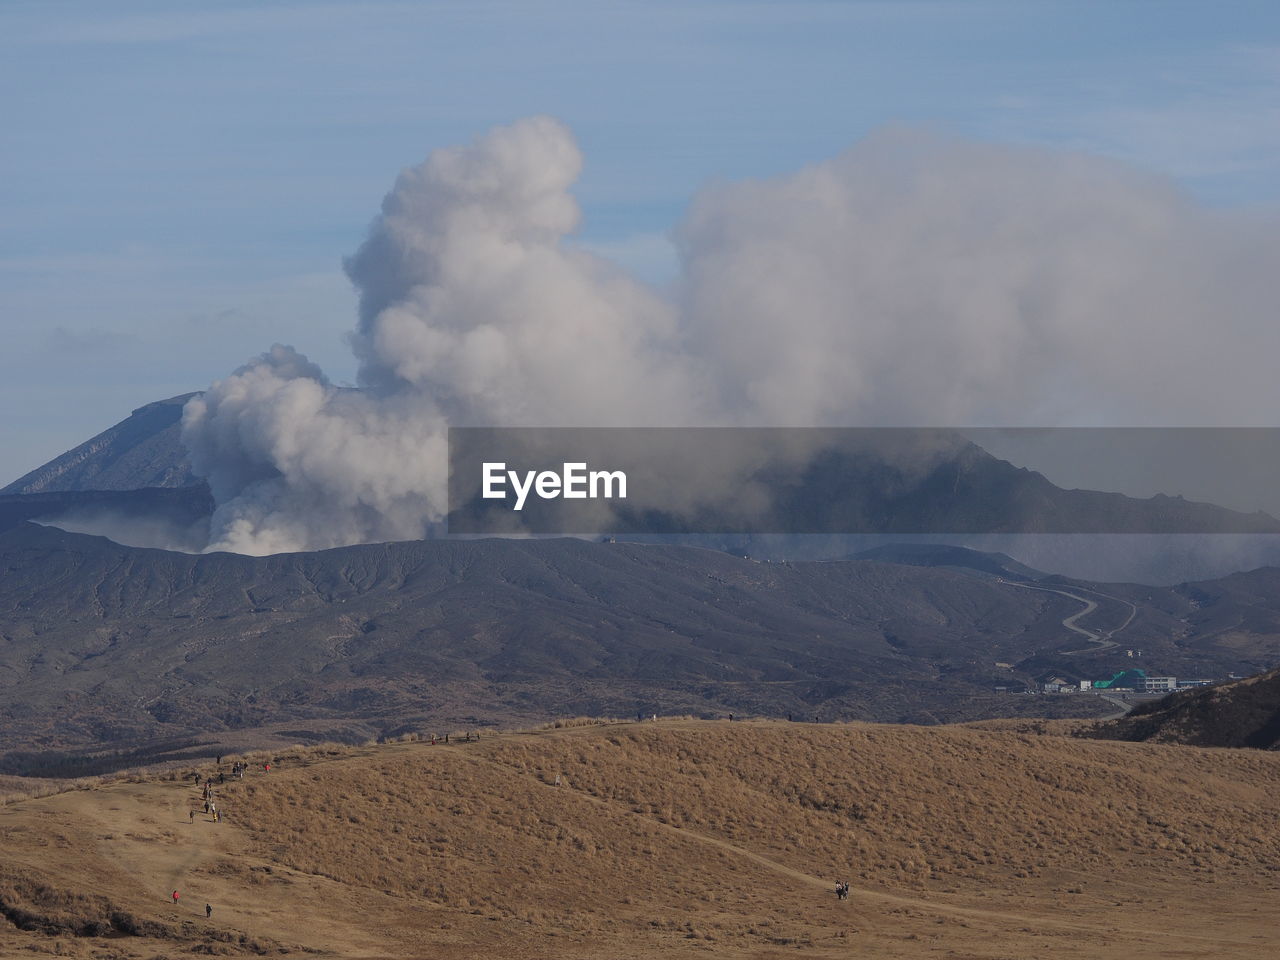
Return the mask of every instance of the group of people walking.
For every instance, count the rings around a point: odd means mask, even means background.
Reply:
[[[202,784],[199,772],[193,772],[191,776],[194,784],[200,788],[203,805],[205,814],[212,816],[214,822],[222,822],[222,812],[218,808],[215,801],[214,778],[206,775]],[[231,765],[230,774],[233,778],[242,780],[249,765],[242,761],[236,761]],[[222,756],[217,756],[217,784],[226,783],[226,775],[222,770]],[[176,889],[170,894],[173,905],[177,906],[180,901],[180,892]],[[211,918],[213,907],[207,902],[205,908],[206,918]],[[270,771],[272,765],[268,762],[263,762],[262,767],[264,773]],[[189,821],[194,824],[195,810],[191,809],[189,813]]]
[[[850,887],[849,881],[846,880],[842,881],[837,881],[835,885],[835,891],[836,895],[839,900],[847,900],[849,895]]]
[[[206,778],[202,790],[202,796],[204,813],[213,817],[214,822],[221,822],[221,814],[216,805],[212,778]],[[189,819],[194,822],[194,811],[190,811]],[[220,774],[219,783],[224,782],[224,776]],[[200,781],[197,773],[194,777],[197,783]]]

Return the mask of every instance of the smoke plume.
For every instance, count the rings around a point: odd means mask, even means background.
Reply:
[[[870,136],[839,157],[785,177],[712,186],[700,193],[675,233],[682,271],[672,293],[659,292],[568,242],[580,218],[571,190],[583,161],[568,129],[541,116],[495,129],[468,146],[443,149],[401,174],[347,271],[360,296],[360,314],[351,342],[359,362],[359,389],[338,388],[296,351],[279,344],[188,403],[182,429],[196,471],[208,479],[218,504],[209,548],[257,554],[432,535],[445,512],[447,426],[835,425],[1268,424],[1280,393],[1271,369],[1280,336],[1270,312],[1280,299],[1280,250],[1276,219],[1206,209],[1163,180],[1103,159],[889,130]]]

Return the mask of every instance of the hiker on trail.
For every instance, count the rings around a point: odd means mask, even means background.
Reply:
[[[212,908],[210,904],[206,903],[205,909],[206,911],[206,918],[211,918]]]
[[[172,893],[172,901],[175,906],[178,904],[180,895],[176,888]]]
[[[207,815],[210,811],[210,804],[207,798],[204,802],[204,811]]]
[[[194,810],[189,810],[189,819],[192,824],[194,821]]]
[[[562,784],[562,778],[560,774],[555,775],[554,786],[560,787]]]

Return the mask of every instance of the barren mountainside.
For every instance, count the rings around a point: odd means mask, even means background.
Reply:
[[[396,543],[260,558],[221,554],[197,556],[122,547],[102,539],[27,525],[0,536],[0,689],[9,743],[52,746],[205,734],[288,721],[329,729],[353,722],[355,736],[411,726],[425,718],[543,718],[561,713],[751,712],[925,720],[986,715],[986,702],[957,703],[955,693],[985,691],[993,660],[1025,655],[1025,631],[1053,633],[1077,604],[1049,593],[1017,590],[950,571],[870,563],[762,564],[707,550],[561,540]]]
[[[0,495],[97,490],[123,491],[149,487],[182,487],[196,482],[179,435],[183,406],[195,393],[189,393],[145,405],[133,411],[129,417],[85,442],[1,488]]]
[[[256,558],[225,554],[192,555],[124,547],[104,539],[24,523],[0,535],[0,719],[8,744],[0,772],[33,772],[33,749],[46,751],[40,763],[57,764],[58,751],[172,749],[174,742],[211,744],[245,731],[307,739],[363,739],[444,722],[491,724],[569,714],[744,714],[932,723],[994,716],[1097,715],[1113,708],[1092,697],[1050,698],[1010,694],[1046,671],[1089,680],[1133,665],[1126,649],[1139,648],[1148,670],[1190,676],[1256,672],[1280,661],[1280,608],[1265,599],[1280,570],[1168,590],[1047,578],[1028,585],[959,566],[933,567],[867,561],[763,563],[696,548],[562,540],[419,541]]]

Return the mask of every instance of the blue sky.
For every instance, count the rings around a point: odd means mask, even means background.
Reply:
[[[910,2],[610,2],[110,3],[7,0],[0,8],[0,321],[4,347],[0,354],[0,484],[8,481],[155,399],[203,387],[278,340],[295,345],[341,381],[355,375],[343,335],[354,323],[354,299],[341,271],[398,171],[429,152],[525,115],[548,112],[571,125],[587,159],[577,191],[585,216],[579,240],[656,282],[669,278],[673,262],[665,237],[697,188],[715,180],[774,175],[832,156],[878,126],[896,124],[1109,155],[1170,177],[1207,203],[1273,209],[1280,200],[1280,7],[1266,2]]]

